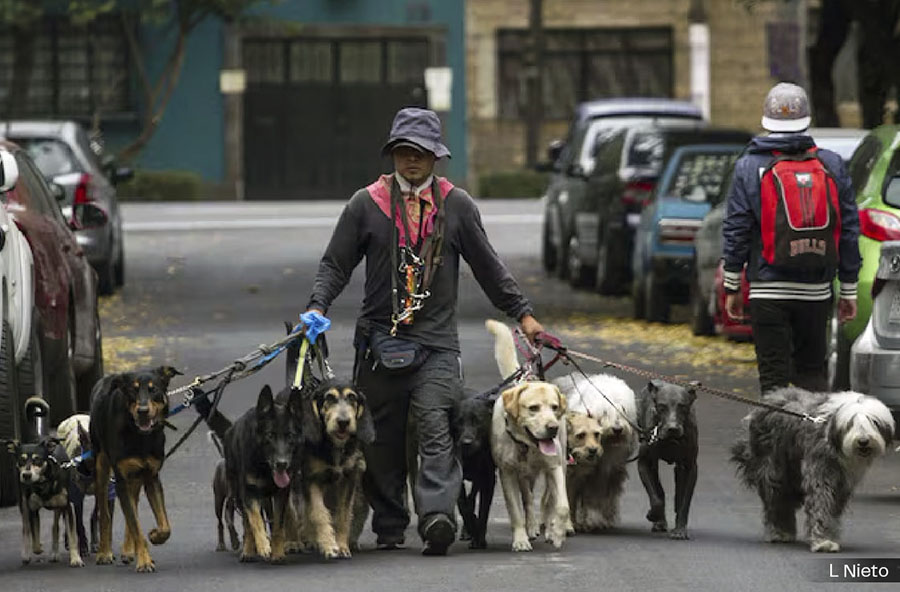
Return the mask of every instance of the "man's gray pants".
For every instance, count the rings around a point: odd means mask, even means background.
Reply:
[[[379,367],[373,371],[371,359],[358,361],[357,384],[366,397],[373,415],[376,432],[376,441],[365,449],[367,468],[364,479],[365,492],[373,510],[372,527],[380,543],[400,543],[410,519],[406,501],[407,484],[406,439],[409,411],[417,424],[419,463],[415,494],[420,528],[428,516],[438,513],[445,515],[455,522],[455,506],[462,482],[462,471],[451,426],[463,392],[459,358],[455,352],[432,351],[422,366],[409,374],[396,375]]]

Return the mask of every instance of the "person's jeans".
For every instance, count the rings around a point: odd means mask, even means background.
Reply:
[[[376,433],[375,443],[365,448],[367,468],[364,480],[365,491],[373,510],[372,527],[380,542],[401,542],[410,519],[406,504],[406,432],[410,410],[417,425],[419,462],[415,493],[420,529],[425,517],[439,512],[455,521],[455,506],[462,480],[462,471],[451,427],[463,392],[459,358],[454,352],[433,351],[421,367],[411,374],[395,375],[381,369],[373,370],[371,360],[360,360],[357,375],[357,385],[366,396],[374,418]]]
[[[827,327],[831,314],[832,300],[814,302],[789,300],[751,299],[750,303],[751,321],[759,374],[760,392],[764,395],[774,389],[792,384],[807,390],[821,392],[828,390],[826,375],[827,337]]]

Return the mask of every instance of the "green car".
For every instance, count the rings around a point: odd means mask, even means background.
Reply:
[[[862,141],[850,159],[849,170],[857,199],[860,221],[860,233],[859,244],[863,262],[859,275],[858,292],[858,313],[856,319],[839,327],[833,318],[829,362],[829,380],[833,390],[849,390],[849,363],[851,346],[867,325],[872,309],[872,287],[879,261],[882,241],[900,239],[900,201],[891,196],[886,196],[886,190],[891,178],[900,175],[900,125],[885,125],[872,130]]]

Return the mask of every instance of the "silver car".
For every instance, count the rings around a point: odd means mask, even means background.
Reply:
[[[873,286],[873,304],[870,319],[864,331],[852,346],[850,356],[850,383],[853,390],[874,396],[888,406],[896,417],[900,416],[900,241],[887,241],[882,244],[878,268]]]
[[[58,198],[78,241],[98,275],[100,294],[111,294],[117,286],[123,285],[125,271],[122,223],[115,185],[131,177],[131,169],[121,168],[110,171],[103,166],[92,148],[87,134],[80,124],[70,121],[13,121],[0,125],[0,135],[16,142],[26,150],[45,177],[63,189]]]

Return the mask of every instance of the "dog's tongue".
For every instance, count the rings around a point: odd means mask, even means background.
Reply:
[[[540,450],[543,454],[549,456],[553,456],[557,454],[557,447],[555,439],[544,439],[538,441]]]
[[[273,479],[275,483],[278,488],[284,488],[288,486],[290,482],[290,476],[287,471],[273,471]]]

